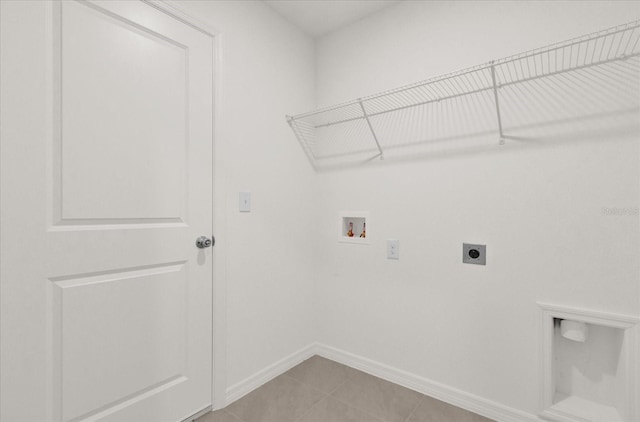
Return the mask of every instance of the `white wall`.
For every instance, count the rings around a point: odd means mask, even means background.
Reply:
[[[220,347],[216,347],[216,392],[224,391],[314,341],[312,279],[315,260],[309,242],[314,210],[313,191],[314,175],[292,138],[284,116],[292,110],[303,110],[313,107],[314,91],[314,45],[311,39],[259,1],[178,1],[176,5],[219,32],[217,76],[215,187],[216,191],[216,281],[215,324],[218,329],[226,328],[226,363]],[[238,213],[238,195],[239,191],[250,191],[252,195],[252,213]],[[226,288],[226,303],[221,300]],[[218,393],[217,405],[223,404]]]
[[[537,301],[636,315],[640,314],[639,243],[639,216],[604,216],[603,207],[638,207],[640,198],[639,137],[620,134],[571,139],[541,138],[526,148],[513,142],[478,153],[443,154],[417,160],[393,161],[318,173],[318,226],[321,230],[316,257],[321,263],[316,287],[321,315],[319,342],[373,360],[525,412],[537,414],[541,376],[539,362],[541,346]],[[324,107],[620,24],[640,18],[640,2],[434,2],[406,1],[320,39],[317,44],[317,106]],[[371,246],[341,244],[336,241],[337,218],[341,210],[369,211],[372,221],[367,225]],[[487,267],[460,264],[462,242],[487,243]],[[385,260],[385,240],[389,238],[400,239],[400,260]]]
[[[317,340],[321,342],[525,411],[535,412],[538,382],[537,300],[630,314],[639,314],[638,255],[638,218],[602,216],[601,207],[638,207],[638,140],[626,138],[555,144],[525,150],[507,147],[499,153],[457,155],[314,174],[284,119],[284,115],[314,108],[339,102],[419,80],[640,17],[638,3],[434,2],[406,1],[319,40],[316,44],[260,1],[174,1],[181,8],[218,31],[215,182],[216,190],[216,329],[224,329],[225,350],[216,347],[216,392],[220,393]],[[369,210],[371,246],[336,243],[337,218],[340,210]],[[462,241],[487,242],[489,255],[487,268],[459,264]],[[385,238],[400,238],[400,261],[384,260]],[[253,192],[253,211],[247,214],[238,213],[239,191]],[[539,251],[532,260],[526,252]]]

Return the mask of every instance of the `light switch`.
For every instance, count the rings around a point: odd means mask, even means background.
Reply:
[[[387,259],[399,259],[399,241],[395,239],[388,239],[387,242]]]
[[[251,210],[251,193],[249,192],[240,192],[239,195],[239,211],[242,212],[250,212]]]

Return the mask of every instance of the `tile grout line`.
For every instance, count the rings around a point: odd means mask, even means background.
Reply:
[[[327,395],[313,405],[310,409],[293,422],[298,422],[320,404],[321,402],[330,398],[345,405],[350,408],[363,412],[365,414],[374,418],[380,422],[388,422],[384,420],[377,416],[372,415],[369,411],[356,406],[351,403],[346,402],[334,396],[333,393],[350,381],[351,381],[351,377],[347,375],[345,380],[340,383],[335,387],[328,393],[322,393]],[[315,388],[301,381],[295,380],[302,384],[310,387],[314,389]],[[287,376],[294,378],[288,375]]]
[[[313,390],[317,391],[325,395],[327,395],[329,394],[325,392],[316,388],[311,385],[301,381],[290,375],[287,375],[285,372],[278,377],[284,377],[282,376],[289,378],[297,383],[310,388]]]
[[[329,396],[330,395],[324,392],[289,375],[287,375],[286,372],[272,379],[271,381],[277,378],[284,377],[288,378],[297,383],[303,386],[307,387],[320,393],[324,396],[314,404],[298,418],[297,418],[291,422],[295,422],[298,421],[312,409]],[[233,416],[242,422],[246,422],[246,421],[234,413],[230,411],[225,407],[222,410]],[[264,386],[264,385],[254,390],[255,392]]]
[[[416,412],[420,405],[425,401],[426,397],[424,394],[423,396],[419,401],[418,399],[417,403],[413,409],[409,414],[405,420],[405,422],[409,422],[411,418]]]
[[[283,373],[282,375],[289,377],[303,385],[307,386],[317,391],[319,391],[326,395],[324,397],[313,405],[303,414],[292,422],[298,422],[308,414],[322,402],[330,398],[339,402],[349,407],[362,412],[376,419],[381,422],[386,422],[386,421],[378,417],[371,414],[367,411],[344,401],[338,398],[333,395],[337,390],[347,383],[352,380],[352,376],[346,374],[345,379],[327,393],[312,386],[290,375]],[[337,365],[344,366],[350,369],[358,370],[349,366],[327,359],[328,360]]]
[[[361,370],[345,364],[337,362],[332,360],[331,362],[337,363],[338,365],[342,365],[357,372],[355,372],[351,375],[347,375],[347,379],[341,384],[332,390],[331,397],[339,402],[348,406],[352,408],[360,411],[376,419],[381,422],[389,422],[385,419],[383,419],[381,415],[376,416],[370,413],[368,409],[364,409],[351,403],[347,403],[346,401],[342,400],[337,397],[333,395],[337,390],[348,382],[353,380],[353,379],[358,373],[358,372],[369,376],[375,378],[382,379]]]
[[[378,379],[392,384],[398,385],[402,387],[420,394],[421,398],[417,402],[413,409],[408,415],[404,422],[408,422],[420,405],[424,401],[427,396],[417,391],[407,387],[402,386],[398,384],[384,379],[352,367],[347,365],[343,365],[348,367],[364,374]],[[378,416],[375,416],[366,410],[350,404],[343,401],[339,399],[334,396],[332,397],[341,402],[361,411],[378,419],[382,422],[388,422]],[[348,381],[352,378],[348,376]],[[336,388],[332,393],[338,389]]]
[[[301,415],[292,422],[297,422],[301,420],[303,418],[319,405],[319,404],[325,400],[329,397],[331,397],[329,395],[325,395],[325,396],[315,403]]]
[[[308,409],[299,417],[291,422],[296,422],[302,419],[306,415],[313,409],[329,396],[327,393],[299,380],[285,372],[279,376],[287,377],[301,385],[305,386],[322,394],[323,394],[323,397],[315,403]]]
[[[333,396],[333,392],[334,393],[340,388],[348,382],[352,380],[351,379],[348,375],[344,381],[340,383],[328,393],[328,395]]]
[[[388,422],[387,420],[383,419],[379,416],[376,416],[372,414],[366,409],[360,407],[348,402],[341,399],[333,395],[337,390],[348,382],[351,381],[351,377],[348,376],[346,380],[334,389],[332,391],[330,394],[330,397],[339,402],[346,405],[351,408],[355,409],[364,413],[376,419],[381,422]]]
[[[246,421],[237,415],[232,412],[229,411],[224,408],[223,407],[223,411],[225,411],[225,412],[239,420],[241,422],[246,422]]]
[[[326,395],[322,399],[312,405],[309,409],[293,422],[296,422],[300,420],[309,413],[315,408],[323,401],[332,396],[330,395],[340,387],[350,380],[350,377],[346,375],[346,379],[337,386],[327,393],[317,389],[312,386],[297,379],[290,375],[285,373],[281,375],[287,376],[304,385],[321,392]]]
[[[417,393],[422,397],[418,400],[415,406],[404,421],[407,422],[410,417],[414,414],[418,407],[423,401],[426,396],[419,392],[411,389],[407,387],[402,386],[398,384],[360,370],[349,366],[348,367],[366,375],[367,376],[371,377],[383,382],[396,385],[401,387],[405,389],[413,391]],[[368,410],[345,402],[335,397],[333,397],[341,402],[366,413],[376,418],[382,422],[389,422],[381,417],[380,415],[376,416],[372,415]],[[348,378],[351,379],[351,377]]]

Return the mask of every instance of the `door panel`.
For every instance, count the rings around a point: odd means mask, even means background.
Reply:
[[[196,249],[195,238],[212,233],[212,38],[150,5],[138,1],[48,2],[0,2],[2,25],[2,56],[1,231],[2,264],[0,271],[2,384],[0,414],[1,421],[177,421],[211,405],[212,297],[212,249]],[[43,65],[24,68],[24,58]]]
[[[132,219],[185,221],[187,154],[188,47],[103,9],[75,2],[62,4],[61,17],[61,139],[57,146],[61,155],[61,173],[60,200],[62,223],[102,220]]]
[[[60,336],[63,402],[63,420],[72,420],[126,399],[130,399],[171,383],[185,382],[187,372],[187,276],[184,263],[97,275],[89,275],[53,280],[55,294],[60,299],[52,317],[60,322],[54,333]]]

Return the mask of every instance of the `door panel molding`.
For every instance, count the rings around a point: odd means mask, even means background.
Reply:
[[[69,420],[69,422],[92,422],[101,420],[119,411],[151,397],[159,394],[182,383],[186,382],[188,378],[184,376],[174,376],[155,385],[136,392],[119,400],[113,402],[103,407]]]
[[[51,227],[79,228],[108,226],[144,228],[147,223],[154,226],[186,224],[188,197],[189,93],[189,48],[176,40],[149,29],[90,2],[69,1],[52,3],[52,61],[51,142]],[[119,58],[116,68],[121,74],[113,74],[114,67],[101,74],[101,58],[112,51],[109,46],[118,43],[139,44],[135,56]],[[154,72],[165,73],[169,71],[181,72],[177,79],[184,82],[173,87],[163,86],[164,92],[158,92],[153,80]],[[143,88],[147,83],[146,95],[131,96],[123,105],[91,101],[95,98],[108,98],[115,88],[121,90],[121,96]],[[156,155],[143,162],[131,161],[122,152],[146,139],[154,143],[136,146]],[[162,65],[151,62],[167,48],[178,53],[171,61],[168,56]],[[118,124],[131,114],[137,114],[123,133]],[[177,128],[171,116],[184,115],[184,121]],[[155,104],[171,104],[171,110],[154,110]],[[179,169],[175,167],[175,156],[183,155]],[[124,204],[122,194],[129,195]],[[157,215],[158,206],[165,211]],[[104,38],[106,30],[111,38]],[[69,60],[73,65],[65,66]]]

